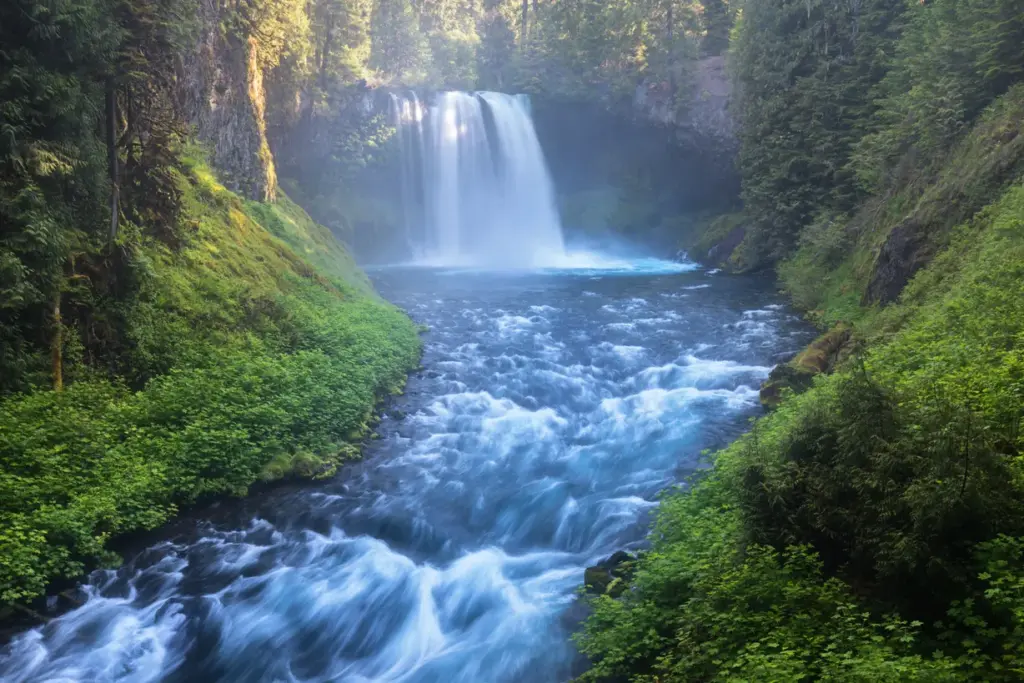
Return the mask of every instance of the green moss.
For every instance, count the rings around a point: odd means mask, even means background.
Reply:
[[[249,216],[287,244],[301,257],[316,267],[318,271],[337,283],[343,283],[365,292],[372,292],[372,288],[364,273],[358,268],[348,251],[328,230],[314,221],[297,205],[282,193],[278,200],[271,204],[251,202],[245,202],[245,210]]]
[[[760,401],[765,408],[776,408],[789,392],[799,393],[812,387],[814,377],[821,374],[828,374],[841,367],[851,354],[854,346],[851,327],[844,323],[840,323],[818,337],[792,360],[774,368],[760,389]]]
[[[358,448],[346,443],[336,454],[319,455],[307,450],[299,450],[291,453],[281,452],[263,467],[259,475],[259,481],[271,482],[294,478],[301,479],[326,478],[336,473],[338,465],[345,461],[357,458],[359,454]]]
[[[284,196],[276,206],[244,202],[219,184],[206,166],[192,161],[178,178],[188,239],[178,250],[151,240],[132,254],[140,280],[137,294],[122,310],[129,336],[123,381],[96,377],[72,383],[64,393],[45,391],[9,397],[0,404],[0,574],[0,602],[24,601],[40,595],[55,578],[76,576],[87,567],[112,560],[104,548],[110,537],[155,526],[173,516],[177,505],[215,494],[244,494],[254,481],[327,475],[358,452],[358,443],[367,436],[376,404],[401,389],[407,373],[418,365],[420,346],[416,327],[401,311],[378,298],[339,243]]]
[[[680,247],[700,261],[713,263],[718,266],[728,267],[732,270],[742,270],[743,262],[733,262],[732,258],[738,246],[737,235],[742,239],[742,231],[747,219],[741,211],[719,215],[704,216],[693,223],[685,232]]]

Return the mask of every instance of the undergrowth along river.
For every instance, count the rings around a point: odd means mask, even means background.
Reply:
[[[809,329],[781,306],[766,279],[720,276],[688,265],[644,260],[633,266],[510,274],[408,268],[376,271],[379,291],[428,327],[423,372],[409,381],[407,394],[396,402],[362,461],[329,481],[280,491],[235,504],[211,521],[179,523],[169,538],[140,552],[119,570],[95,573],[85,588],[85,605],[18,637],[0,653],[0,678],[21,681],[342,681],[464,682],[559,681],[570,676],[574,658],[564,617],[588,567],[619,549],[639,547],[658,493],[699,467],[701,450],[724,445],[759,411],[757,389],[769,369],[810,340]]]

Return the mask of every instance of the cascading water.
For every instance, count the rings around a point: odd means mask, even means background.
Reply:
[[[392,112],[401,149],[401,172],[403,213],[410,247],[416,261],[432,264],[500,268],[531,268],[562,265],[565,261],[565,250],[550,176],[533,125],[526,96],[487,92],[476,93],[448,92],[437,95],[432,105],[427,106],[414,94],[392,97]]]
[[[392,269],[377,273],[380,291],[427,325],[424,365],[366,450],[368,458],[331,480],[262,494],[212,513],[213,523],[181,520],[162,542],[130,555],[124,568],[94,573],[81,594],[83,605],[0,647],[0,680],[35,683],[559,683],[572,677],[574,660],[567,624],[586,567],[642,541],[644,516],[655,507],[657,493],[694,468],[702,450],[730,440],[758,408],[758,385],[773,364],[807,342],[806,328],[779,305],[763,280],[717,277],[688,264],[642,263],[643,270],[504,273]]]

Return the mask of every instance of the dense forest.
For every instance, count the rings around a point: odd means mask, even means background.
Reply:
[[[182,507],[217,495],[243,495],[254,482],[331,475],[372,429],[376,409],[420,362],[417,327],[375,293],[339,240],[374,240],[359,233],[392,220],[374,192],[396,154],[384,96],[399,90],[487,89],[530,93],[541,108],[582,107],[612,117],[637,117],[638,92],[663,106],[654,126],[687,149],[686,117],[698,108],[707,60],[722,60],[732,85],[729,129],[709,154],[733,160],[740,187],[715,212],[681,216],[677,205],[642,221],[691,255],[733,272],[774,272],[785,294],[823,334],[791,362],[777,367],[761,393],[767,411],[739,441],[709,456],[709,468],[664,497],[645,550],[621,564],[611,585],[591,590],[592,613],[576,638],[591,681],[1015,681],[1024,676],[1024,484],[1024,0],[192,0],[7,0],[0,8],[0,602],[21,609],[94,566],[116,563],[108,542],[164,523]],[[602,216],[621,225],[662,194],[634,154],[627,165],[643,187]],[[585,223],[602,198],[584,191],[565,200],[562,211]]]

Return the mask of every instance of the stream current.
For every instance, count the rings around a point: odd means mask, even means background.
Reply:
[[[586,568],[622,548],[639,548],[658,494],[700,466],[701,451],[733,440],[759,410],[757,388],[773,365],[809,341],[807,328],[783,308],[766,280],[723,276],[684,264],[642,260],[621,268],[505,274],[419,269],[384,269],[373,274],[380,291],[430,329],[425,335],[424,371],[410,378],[407,393],[393,404],[361,461],[329,481],[278,489],[179,522],[117,570],[95,572],[82,589],[84,605],[16,638],[0,651],[0,680],[17,682],[288,681],[487,683],[565,681],[575,660],[565,619]]]

